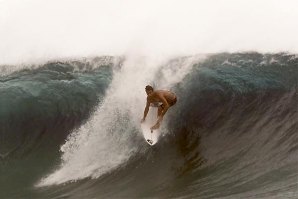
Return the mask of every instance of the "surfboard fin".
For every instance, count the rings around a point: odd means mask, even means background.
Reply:
[[[153,143],[153,141],[149,139],[147,139],[147,141],[151,146]]]

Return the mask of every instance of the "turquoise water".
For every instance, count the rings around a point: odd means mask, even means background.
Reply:
[[[90,156],[91,163],[75,172],[77,176],[68,176],[67,160],[62,158],[67,153],[62,146],[77,148],[75,144],[81,142],[70,142],[70,133],[87,134],[93,132],[78,130],[83,126],[88,126],[93,117],[98,118],[95,123],[110,124],[104,118],[96,117],[97,112],[105,101],[108,95],[114,97],[110,92],[115,85],[127,90],[132,79],[127,79],[127,85],[117,85],[114,80],[116,73],[121,80],[122,62],[104,62],[99,58],[91,60],[51,62],[37,67],[27,68],[1,76],[0,83],[1,98],[0,103],[1,130],[0,135],[0,198],[13,198],[298,198],[298,169],[297,165],[298,141],[297,131],[298,127],[298,60],[295,55],[282,53],[278,54],[243,53],[222,53],[210,55],[202,61],[193,62],[189,71],[182,79],[172,85],[171,89],[177,94],[178,102],[167,114],[164,126],[168,132],[152,147],[145,143],[141,134],[129,115],[113,106],[108,109],[115,112],[118,126],[108,128],[112,131],[97,138],[95,146],[89,139],[85,143],[83,156],[79,150],[74,150],[73,155],[78,165]],[[180,64],[174,60],[160,67],[152,81],[156,87],[162,84],[164,68],[175,70]],[[60,174],[74,180],[55,180],[45,186],[40,186],[38,182],[60,169],[64,172]],[[109,159],[115,160],[128,148],[132,148],[120,162],[116,164]],[[135,91],[123,90],[124,94]],[[77,139],[85,136],[77,135]],[[111,138],[113,142],[107,142]]]

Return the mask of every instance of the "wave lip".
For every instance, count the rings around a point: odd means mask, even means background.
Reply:
[[[24,69],[1,78],[0,91],[1,89],[0,110],[1,125],[0,134],[1,138],[0,152],[2,159],[15,156],[19,156],[30,151],[35,147],[40,145],[41,140],[45,139],[56,140],[54,145],[58,147],[64,140],[69,131],[82,123],[92,112],[103,96],[106,89],[111,79],[111,66],[101,66],[97,68],[86,70],[86,63],[82,62],[65,62],[51,62],[34,69]],[[83,65],[79,71],[79,64]]]

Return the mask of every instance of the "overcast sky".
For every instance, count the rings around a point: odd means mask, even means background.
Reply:
[[[38,60],[69,57],[78,57],[100,55],[122,55],[128,53],[155,55],[185,55],[202,53],[246,51],[274,52],[281,51],[298,52],[298,0],[180,0],[64,0],[0,0],[0,64],[27,62]]]

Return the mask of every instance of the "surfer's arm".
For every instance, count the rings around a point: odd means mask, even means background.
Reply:
[[[141,122],[144,122],[149,110],[150,103],[147,101],[146,106],[144,111],[144,115],[143,118]]]

